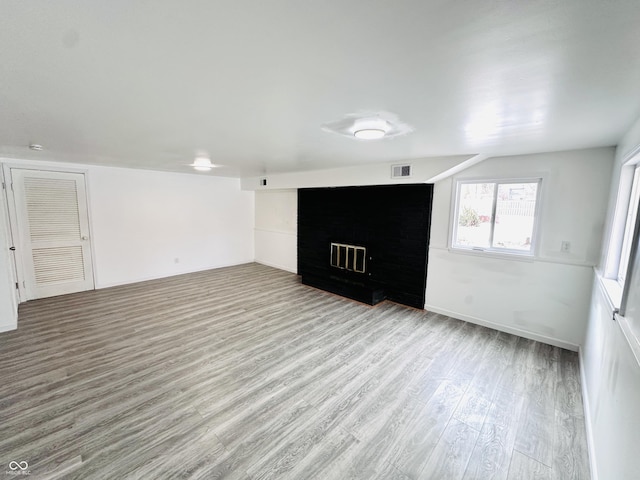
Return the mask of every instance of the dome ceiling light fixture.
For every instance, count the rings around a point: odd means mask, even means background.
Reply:
[[[355,119],[353,126],[353,136],[362,140],[371,140],[380,139],[386,136],[388,131],[390,130],[390,125],[386,120],[379,118],[372,118],[368,119]]]
[[[352,138],[365,141],[375,140],[394,137],[408,134],[413,132],[413,128],[399,120],[398,116],[392,113],[383,111],[381,112],[364,112],[345,115],[342,119],[327,123],[322,125],[322,129],[328,132],[335,133]]]
[[[359,139],[366,140],[370,140],[383,138],[386,135],[386,131],[381,129],[361,129],[354,132],[354,136]]]
[[[198,153],[195,158],[192,164],[188,165],[192,167],[197,171],[209,171],[216,167],[211,161],[207,154],[202,153]]]

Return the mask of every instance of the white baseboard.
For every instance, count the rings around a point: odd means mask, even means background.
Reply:
[[[297,274],[297,270],[296,268],[292,269],[292,268],[281,265],[276,264],[269,262],[267,262],[257,259],[256,258],[255,262],[263,265],[278,269],[292,273]]]
[[[591,480],[598,480],[598,476],[593,431],[593,426],[591,420],[589,398],[587,389],[586,374],[584,367],[582,348],[580,346],[578,351],[581,382],[581,388],[583,401],[584,417],[587,440],[588,452],[591,476]]]
[[[253,263],[254,259],[247,259],[247,260],[226,264],[221,264],[204,266],[201,268],[180,270],[163,275],[139,277],[125,280],[127,281],[107,282],[100,282],[96,281],[95,288],[96,290],[118,286],[126,285],[165,278],[210,270]]]
[[[579,347],[578,345],[563,340],[550,337],[514,327],[504,325],[479,318],[455,312],[429,305],[425,305],[425,310],[431,311],[437,313],[461,320],[480,325],[496,330],[501,331],[544,343],[550,345],[577,352]]]
[[[15,330],[17,329],[17,325],[15,324],[0,324],[0,333],[3,332]]]

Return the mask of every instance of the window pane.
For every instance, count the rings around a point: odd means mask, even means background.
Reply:
[[[456,236],[453,244],[461,246],[489,248],[490,244],[493,200],[495,187],[495,183],[461,183],[460,187]]]
[[[496,205],[496,213],[493,242],[493,247],[497,248],[523,251],[527,252],[531,251],[538,183],[507,183],[498,185]]]

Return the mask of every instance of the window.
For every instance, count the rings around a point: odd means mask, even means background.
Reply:
[[[541,182],[541,178],[526,179],[482,180],[457,180],[451,246],[456,249],[526,255],[533,256],[536,233],[537,209]]]
[[[636,221],[638,214],[638,204],[640,200],[640,155],[634,154],[628,160],[624,162],[621,171],[616,196],[615,207],[609,237],[607,241],[608,245],[604,267],[600,280],[613,306],[622,310],[624,293],[630,260],[633,254],[633,238]]]
[[[633,236],[636,219],[638,212],[638,206],[640,199],[640,167],[636,167],[635,170],[629,202],[627,206],[627,211],[620,257],[618,269],[617,279],[620,284],[624,285],[627,273]]]

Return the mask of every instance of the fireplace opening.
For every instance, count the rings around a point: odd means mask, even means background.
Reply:
[[[337,243],[331,243],[330,246],[330,266],[343,270],[351,271],[362,274],[366,273],[366,248],[361,246],[352,245]]]

